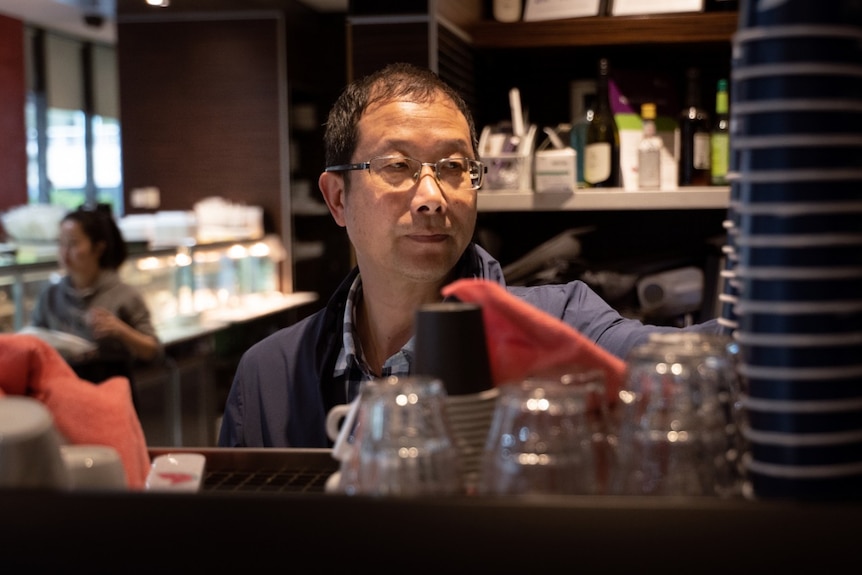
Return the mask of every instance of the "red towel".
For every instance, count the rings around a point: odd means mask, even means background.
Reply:
[[[52,414],[56,428],[69,444],[97,444],[110,446],[117,450],[125,468],[128,484],[131,489],[143,489],[149,471],[150,461],[143,430],[133,404],[129,380],[124,377],[113,377],[98,385],[80,379],[57,351],[46,342],[32,335],[18,334],[0,334],[0,397],[6,394],[30,396],[42,402]]]
[[[576,366],[601,369],[605,375],[605,387],[609,403],[615,403],[626,369],[625,362],[597,345],[563,322],[512,295],[501,284],[479,279],[460,279],[444,287],[442,291],[444,296],[453,296],[462,301],[478,304],[482,307],[492,376],[496,385],[525,378],[530,375],[557,372],[562,368]]]

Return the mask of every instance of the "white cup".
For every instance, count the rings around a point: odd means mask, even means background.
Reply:
[[[127,479],[120,455],[115,448],[105,445],[64,445],[59,448],[70,477],[70,489],[75,490],[124,490],[128,488]]]
[[[64,489],[69,487],[69,475],[60,453],[60,436],[53,424],[53,419],[47,408],[38,400],[24,396],[0,396],[0,488],[53,488]]]

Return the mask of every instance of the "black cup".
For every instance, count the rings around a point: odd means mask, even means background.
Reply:
[[[448,395],[462,395],[482,392],[493,387],[488,355],[485,330],[481,307],[475,304],[460,302],[443,302],[421,306],[417,312],[416,317],[414,373],[436,377],[442,380]]]

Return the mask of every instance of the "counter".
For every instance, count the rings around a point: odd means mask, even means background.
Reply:
[[[263,487],[253,491],[205,490],[195,494],[135,493],[71,493],[0,490],[0,506],[9,520],[0,522],[0,548],[6,569],[101,573],[262,572],[346,572],[360,568],[397,573],[541,573],[554,566],[566,573],[666,573],[843,572],[858,562],[856,526],[862,517],[862,506],[857,502],[809,502],[724,500],[712,498],[551,496],[520,499],[466,497],[405,499],[357,497],[326,494],[319,490],[270,491]],[[206,450],[209,472],[244,461],[271,468],[264,460],[315,464],[324,475],[335,469],[327,450],[223,450]]]
[[[268,332],[293,322],[299,318],[299,309],[318,300],[317,294],[310,292],[297,292],[290,294],[271,294],[253,299],[247,299],[242,307],[214,309],[204,312],[193,321],[157,325],[158,334],[165,347],[165,356],[163,362],[139,365],[135,372],[135,382],[138,399],[137,407],[148,445],[167,446],[209,446],[215,444],[222,391],[218,388],[229,385],[234,363],[245,349]],[[218,338],[222,336],[231,341],[235,350],[230,353],[218,349]],[[218,369],[226,372],[227,381],[220,381]],[[264,328],[253,328],[254,322],[266,324]],[[282,318],[280,314],[297,312],[290,317]]]

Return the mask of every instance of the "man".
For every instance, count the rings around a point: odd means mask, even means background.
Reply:
[[[481,278],[504,284],[501,267],[486,251],[471,242],[477,217],[477,191],[484,177],[484,167],[477,160],[478,139],[472,115],[462,98],[430,71],[404,64],[393,64],[349,85],[330,110],[325,137],[327,167],[319,178],[319,188],[336,223],[345,228],[354,248],[357,265],[332,296],[325,309],[256,343],[242,356],[226,405],[218,444],[223,447],[328,447],[324,418],[331,407],[354,399],[360,382],[375,377],[410,373],[414,317],[419,305],[441,301],[441,288],[459,278]],[[670,330],[623,318],[584,283],[577,281],[562,285],[508,288],[511,292],[575,328],[591,340],[620,357],[654,331]],[[692,329],[717,331],[714,320]]]

